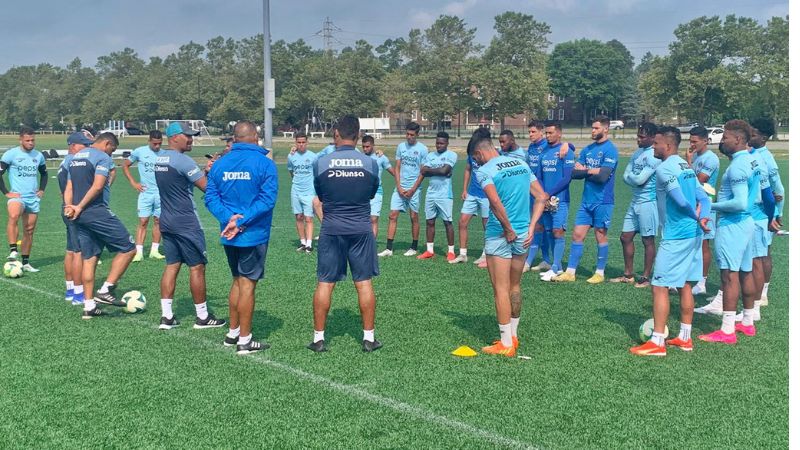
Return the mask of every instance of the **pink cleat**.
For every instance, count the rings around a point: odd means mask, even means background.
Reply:
[[[478,267],[481,268],[487,268],[488,266],[486,260],[483,261],[477,264]]]
[[[708,334],[698,336],[699,339],[706,342],[718,342],[728,344],[737,344],[737,338],[735,332],[730,334],[724,333],[721,329],[716,331]]]
[[[756,335],[756,329],[754,325],[749,326],[745,326],[738,322],[735,326],[735,331],[751,337]]]

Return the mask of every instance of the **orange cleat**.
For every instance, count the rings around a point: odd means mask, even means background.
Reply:
[[[678,337],[671,339],[666,341],[666,344],[670,346],[674,346],[684,351],[693,351],[693,343],[691,338],[687,340],[683,340]]]
[[[630,352],[635,355],[642,356],[666,356],[666,346],[660,346],[649,340],[642,345],[630,348]]]
[[[514,349],[518,349],[519,346],[519,342],[518,337],[512,336],[512,344],[514,348]],[[500,340],[497,340],[493,342],[493,345],[497,345],[498,344],[502,345]]]
[[[434,258],[435,254],[431,252],[427,251],[425,251],[425,252],[417,256],[417,259],[421,260],[425,259],[429,259]]]
[[[454,252],[448,252],[447,255],[447,261],[450,262],[456,259],[456,256]]]
[[[509,357],[516,357],[516,348],[512,345],[511,347],[507,347],[503,346],[502,342],[498,341],[493,344],[489,346],[486,346],[481,349],[483,353],[499,355]]]

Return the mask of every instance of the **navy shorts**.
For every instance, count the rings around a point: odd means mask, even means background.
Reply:
[[[333,235],[321,234],[317,246],[318,251],[317,272],[318,282],[334,283],[346,279],[348,263],[353,281],[357,282],[371,279],[379,274],[375,237],[371,232],[354,235]]]
[[[100,256],[104,247],[111,252],[118,252],[125,253],[135,250],[134,240],[118,217],[110,214],[109,216],[86,221],[77,224],[79,243],[79,247],[84,260]]]
[[[63,220],[66,228],[66,252],[80,253],[80,245],[77,226],[74,222],[67,218],[62,215]]]
[[[223,245],[229,266],[233,277],[238,277],[242,276],[251,280],[258,280],[264,277],[265,260],[268,247],[268,243],[248,247],[239,247]]]
[[[183,263],[190,267],[207,264],[205,235],[202,230],[188,230],[179,234],[166,232],[162,232],[162,247],[164,252],[166,264],[170,264]]]

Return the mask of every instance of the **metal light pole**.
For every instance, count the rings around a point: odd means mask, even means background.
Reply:
[[[275,106],[271,104],[274,98],[274,92],[271,97],[270,87],[271,75],[271,48],[270,25],[269,0],[263,0],[263,45],[264,53],[263,57],[264,61],[264,124],[263,128],[264,132],[264,146],[272,151],[272,113],[271,108]]]

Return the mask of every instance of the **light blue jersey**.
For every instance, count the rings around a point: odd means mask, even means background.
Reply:
[[[766,146],[755,150],[761,155],[766,165],[766,168],[772,190],[774,194],[783,197],[785,196],[785,189],[782,182],[778,166],[774,157]],[[784,199],[782,199],[776,203],[775,210],[775,217],[783,217],[783,209]]]
[[[697,205],[696,190],[699,185],[696,175],[690,164],[678,155],[673,155],[660,163],[655,173],[657,180],[657,198],[660,216],[660,221],[663,225],[662,238],[666,240],[686,239],[701,236],[702,231],[695,217],[688,215],[685,209],[679,206],[668,193],[675,189],[680,189],[682,195],[688,204],[693,206]]]
[[[391,168],[391,163],[385,155],[378,156],[374,152],[370,156],[374,160],[375,160],[378,166],[378,189],[375,195],[382,195],[383,193],[382,183],[381,176],[384,170]]]
[[[484,189],[489,185],[494,185],[500,200],[503,205],[512,228],[518,234],[528,233],[531,218],[530,205],[530,184],[537,179],[524,160],[509,156],[501,155],[492,159],[482,166],[475,174]],[[503,236],[503,228],[492,210],[486,229],[486,238]]]
[[[587,169],[601,168],[606,167],[611,169],[611,175],[605,183],[600,183],[594,182],[588,179],[585,180],[582,198],[582,204],[588,205],[597,204],[614,204],[614,185],[616,168],[618,163],[618,151],[615,145],[609,140],[602,143],[593,143],[584,148],[580,153],[577,162],[581,164]]]
[[[719,158],[714,152],[707,148],[704,153],[695,155],[692,162],[693,169],[697,175],[704,174],[709,177],[707,183],[716,188],[719,172],[720,165]]]
[[[645,148],[638,148],[631,157],[626,168],[622,179],[632,188],[632,197],[631,204],[637,204],[651,202],[656,200],[656,169],[662,163],[654,155],[654,148],[652,146]]]
[[[453,199],[452,186],[452,178],[449,176],[430,176],[425,198],[438,199]],[[423,163],[424,166],[433,169],[440,168],[448,164],[451,168],[455,166],[457,159],[457,153],[447,149],[442,152],[435,151],[428,153]]]
[[[754,170],[757,164],[746,150],[741,150],[734,154],[730,164],[722,176],[716,202],[712,204],[712,210],[718,211],[718,223],[719,227],[738,223],[751,217],[749,212],[754,204],[759,191],[760,181],[758,173]]]
[[[329,144],[329,145],[325,147],[316,154],[317,158],[320,158],[331,153],[335,151],[336,148],[334,144]]]
[[[512,148],[510,151],[506,152],[500,149],[500,154],[506,156],[517,158],[527,162],[528,160],[528,154],[524,148],[520,147]]]
[[[156,157],[163,155],[163,150],[159,149],[156,153],[148,146],[142,146],[133,150],[128,159],[133,164],[138,163],[138,168],[140,183],[146,188],[146,192],[158,195],[158,189],[155,176],[155,171]]]
[[[396,156],[396,161],[402,161],[401,169],[399,174],[400,178],[400,184],[403,189],[408,189],[412,187],[416,181],[420,173],[420,169],[423,162],[428,153],[428,149],[424,144],[417,142],[415,145],[411,146],[405,141],[397,145]]]
[[[293,174],[292,181],[291,193],[300,196],[312,196],[316,195],[314,187],[313,166],[318,157],[314,152],[307,150],[304,153],[296,152],[288,157],[287,164],[287,169]]]
[[[750,210],[751,215],[756,221],[769,219],[763,207],[763,202],[761,192],[762,190],[770,187],[770,181],[766,162],[761,153],[752,148],[749,153],[751,157],[756,163],[754,169],[758,175],[759,183],[758,194],[754,203]]]
[[[38,151],[34,148],[29,152],[25,151],[19,147],[15,147],[4,152],[0,160],[8,166],[8,173],[10,185],[10,192],[14,192],[19,194],[21,198],[31,198],[35,197],[39,189],[39,167],[45,165],[45,157]]]
[[[470,183],[467,190],[468,195],[473,196],[477,198],[482,199],[486,198],[485,192],[483,190],[475,174],[480,167],[475,161],[472,157],[468,156],[467,163],[470,167],[471,176],[470,177]]]

